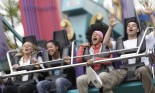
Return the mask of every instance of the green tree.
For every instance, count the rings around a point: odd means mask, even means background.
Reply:
[[[15,0],[5,0],[2,2],[2,6],[1,4],[0,7],[5,13],[1,13],[1,15],[2,15],[8,19],[9,19],[13,28],[16,26],[14,25],[20,23],[20,17],[18,13],[19,11],[19,5],[17,1]],[[15,36],[14,35],[14,39],[16,47],[17,49],[18,45],[17,47],[17,41]]]

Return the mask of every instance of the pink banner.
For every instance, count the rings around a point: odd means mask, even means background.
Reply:
[[[59,0],[19,0],[21,14],[22,22],[24,29],[25,36],[34,35],[36,36],[37,40],[51,40],[53,37],[53,31],[57,31],[60,30],[60,18],[58,6],[57,1]]]

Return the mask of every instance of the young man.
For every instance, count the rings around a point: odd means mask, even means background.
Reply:
[[[148,58],[144,57],[141,57],[141,59],[145,64],[145,66],[142,66],[135,69],[134,73],[136,77],[142,81],[145,93],[155,93],[154,85],[153,85],[151,73],[149,68],[148,68],[150,64]],[[130,19],[132,20],[128,20],[127,27],[124,28],[126,28],[126,32],[125,32],[127,36],[124,38],[122,43],[125,49],[128,49],[137,47],[138,38],[140,30],[138,22],[136,20]],[[108,85],[108,88],[103,86],[103,93],[105,93],[109,90],[112,89],[118,85],[123,81],[127,74],[127,70],[125,69],[117,69],[112,71],[107,74],[101,74],[103,75],[101,76],[106,78],[101,78],[103,85]],[[112,29],[116,23],[115,19],[115,15],[111,15],[110,18],[110,23],[109,28],[105,36],[104,43],[105,44],[115,50],[116,48],[116,42],[114,41],[110,41],[110,37],[112,32]],[[146,50],[152,48],[154,48],[153,47],[155,43],[155,31],[154,31],[149,34],[145,36],[146,46]],[[155,27],[155,17],[154,17],[152,9],[148,6],[148,3],[145,3],[145,10],[143,12],[149,15],[152,22],[154,29]],[[136,63],[135,59],[133,58],[128,60],[128,64],[132,64]],[[110,80],[110,81],[106,79],[107,75]]]
[[[103,57],[102,58],[98,57],[86,58],[78,58],[77,57],[76,62],[80,63],[81,62],[87,61],[88,67],[86,67],[86,70],[87,74],[82,75],[77,78],[77,86],[79,93],[88,93],[88,86],[91,82],[96,86],[94,87],[98,87],[102,86],[102,81],[100,84],[100,81],[94,78],[96,73],[99,74],[104,73],[104,72],[106,69],[110,71],[111,70],[113,69],[112,63],[110,62],[103,63],[101,64],[97,64],[91,65],[92,64],[94,60],[99,60],[109,58],[113,57],[111,56],[113,55],[105,55],[103,59]],[[101,23],[97,23],[92,26],[91,27],[87,32],[87,38],[89,42],[90,43],[85,43],[80,46],[78,52],[77,51],[77,56],[87,55],[85,54],[86,50],[88,54],[95,54],[107,51],[109,51],[109,49],[105,48],[105,44],[104,46],[102,42],[103,41],[105,32],[107,31],[107,26],[105,26]],[[92,68],[91,70],[90,66],[90,64]],[[86,60],[83,60],[84,59]]]

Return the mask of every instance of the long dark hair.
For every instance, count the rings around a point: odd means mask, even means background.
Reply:
[[[62,53],[61,49],[60,51],[60,46],[58,42],[54,40],[50,40],[46,43],[49,44],[47,43],[52,43],[56,46],[58,47],[58,52],[60,52],[60,56],[63,56],[61,55]],[[48,53],[49,59],[50,60],[52,60],[52,56],[49,54]]]
[[[58,51],[61,52],[60,48],[60,44],[56,41],[54,40],[50,40],[46,43],[49,44],[47,43],[52,43],[56,46],[58,47]]]
[[[108,29],[108,26],[100,22],[98,23],[96,23],[92,25],[89,27],[88,26],[88,30],[86,32],[86,37],[89,43],[91,44],[92,40],[91,39],[93,32],[97,30],[102,32],[104,37],[104,35],[105,35]]]

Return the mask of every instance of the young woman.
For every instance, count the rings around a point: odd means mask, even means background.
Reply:
[[[40,57],[36,52],[38,49],[35,45],[32,44],[34,43],[29,42],[25,42],[22,47],[20,51],[16,54],[13,61],[15,61],[12,67],[13,67],[14,71],[18,73],[18,71],[27,71],[37,69],[41,68],[40,67],[40,65],[29,66],[25,66],[27,65],[37,63],[37,61],[42,61],[41,55]],[[18,76],[16,77],[14,83],[16,85],[7,86],[4,88],[3,93],[18,93],[16,92],[21,93],[32,93],[34,91],[35,87],[35,83],[33,83],[34,79],[33,81],[33,74],[27,74],[29,75],[24,75]],[[18,84],[16,83],[19,82]],[[21,66],[23,67],[20,67]],[[31,81],[33,82],[30,82]]]
[[[75,73],[74,68],[67,68],[69,69],[64,69],[62,73],[67,74],[67,76],[65,77],[60,77],[55,80],[57,81],[54,81],[56,85],[56,93],[67,93],[67,89],[71,86],[73,85],[74,87],[75,83]],[[47,49],[49,56],[49,60],[57,60],[62,59],[62,55],[60,54],[62,54],[60,50],[58,42],[57,42],[53,40],[49,40],[51,41],[47,42]],[[51,87],[51,85],[53,81],[48,79],[49,80],[44,80],[39,82],[38,84],[37,82],[37,87],[38,93],[49,93],[49,91]],[[58,70],[54,70],[50,71],[50,74],[55,75],[60,75],[61,73],[61,69],[56,69]],[[64,60],[63,65],[71,64],[70,63],[70,59],[69,57],[65,57]],[[44,65],[47,67],[54,67],[49,63]]]

